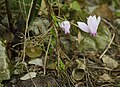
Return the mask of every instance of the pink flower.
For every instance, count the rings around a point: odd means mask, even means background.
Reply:
[[[65,34],[70,33],[70,25],[69,21],[64,21],[59,24],[59,25],[63,30],[65,33]]]
[[[95,36],[97,33],[98,26],[101,20],[101,19],[100,15],[97,19],[95,15],[93,16],[89,16],[87,19],[87,24],[83,22],[76,22],[78,23],[78,27],[83,31],[89,33],[93,36]]]

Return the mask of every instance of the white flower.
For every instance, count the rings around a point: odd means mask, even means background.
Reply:
[[[87,19],[87,24],[83,22],[76,22],[78,23],[78,27],[83,31],[89,33],[93,36],[95,36],[97,33],[98,26],[101,20],[101,19],[100,15],[97,19],[95,15],[93,16],[89,16]]]
[[[59,25],[63,30],[65,33],[65,34],[70,33],[70,25],[69,21],[64,21],[59,24]]]

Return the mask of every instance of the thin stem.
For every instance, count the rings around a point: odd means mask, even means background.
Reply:
[[[32,82],[33,82],[34,86],[37,87],[33,80],[34,79],[32,79],[26,64],[24,60],[25,60],[26,48],[26,43],[27,37],[26,37],[28,29],[28,22],[30,17],[31,11],[33,4],[33,0],[31,2],[31,4],[28,15],[26,21],[26,22],[25,35],[24,40],[23,53],[23,58],[22,62],[23,62],[28,73],[30,77]]]
[[[28,73],[28,75],[29,75],[31,80],[35,87],[37,87],[37,86],[34,81],[33,82],[32,76],[31,76],[26,63],[24,61],[24,65]]]
[[[50,36],[49,42],[47,48],[46,54],[45,55],[44,64],[43,69],[44,67],[44,76],[46,73],[46,66],[47,56],[50,45],[51,41],[51,37]]]
[[[23,62],[25,58],[25,54],[26,44],[26,36],[28,29],[28,24],[31,12],[31,11],[33,4],[33,0],[32,0],[31,4],[28,15],[26,22],[25,34],[24,41],[23,54]]]
[[[99,58],[101,59],[103,57],[110,47],[114,39],[115,35],[115,33],[114,33],[110,42],[105,50]]]

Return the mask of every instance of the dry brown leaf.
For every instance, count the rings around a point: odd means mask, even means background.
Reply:
[[[95,14],[109,20],[112,20],[113,18],[113,12],[112,11],[107,4],[104,4],[95,9],[94,14]]]
[[[106,81],[109,82],[107,81],[113,82],[113,81],[109,75],[107,74],[103,74],[102,77],[101,75],[99,79],[105,81]]]
[[[6,41],[6,43],[12,43],[14,39],[14,36],[12,32],[5,32],[3,35],[3,37]]]
[[[110,69],[114,69],[114,68],[118,67],[118,62],[112,58],[108,57],[110,56],[104,55],[102,58],[102,60],[106,67]]]

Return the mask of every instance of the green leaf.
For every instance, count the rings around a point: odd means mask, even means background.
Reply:
[[[70,8],[77,11],[81,11],[81,8],[79,3],[77,2],[79,1],[74,1],[70,4]]]
[[[26,55],[27,55],[31,58],[35,58],[39,57],[42,53],[42,49],[41,46],[35,46],[31,43],[29,43],[28,45],[27,43],[26,50]]]
[[[59,63],[59,67],[61,70],[65,70],[65,66],[61,59],[60,59]]]
[[[51,14],[51,16],[56,26],[58,27],[58,21],[55,15],[53,14]]]
[[[119,10],[115,12],[116,17],[120,17],[120,10]]]

